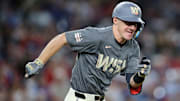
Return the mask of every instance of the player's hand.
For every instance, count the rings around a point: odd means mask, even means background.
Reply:
[[[144,77],[148,75],[150,73],[151,69],[151,63],[150,59],[146,58],[148,57],[143,57],[138,67],[139,73],[138,71],[138,75],[141,77]]]
[[[43,67],[44,65],[42,61],[38,59],[37,59],[32,62],[28,62],[25,67],[25,73],[26,71],[25,78],[29,78],[39,73]]]

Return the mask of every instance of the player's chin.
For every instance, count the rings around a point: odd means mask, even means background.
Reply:
[[[126,36],[125,37],[126,40],[131,40],[133,37],[133,35],[128,35]]]

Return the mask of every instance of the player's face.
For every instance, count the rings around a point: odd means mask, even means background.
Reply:
[[[122,39],[127,40],[133,39],[132,38],[134,35],[137,29],[137,22],[128,22],[117,19],[117,27],[118,33]]]

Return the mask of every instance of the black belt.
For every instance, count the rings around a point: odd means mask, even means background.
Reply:
[[[79,98],[86,99],[86,96],[83,94],[76,92],[75,91],[75,96]],[[104,96],[95,96],[94,100],[95,98],[95,101],[97,100],[102,101],[104,100]]]

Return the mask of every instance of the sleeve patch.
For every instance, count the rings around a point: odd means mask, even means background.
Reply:
[[[82,37],[81,33],[77,32],[73,35],[75,35],[75,39],[77,43],[78,42],[82,41]]]

